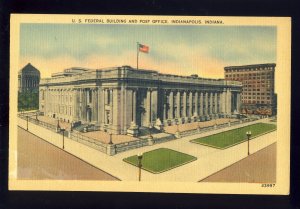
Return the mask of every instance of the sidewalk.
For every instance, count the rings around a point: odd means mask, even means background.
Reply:
[[[163,147],[172,149],[192,155],[198,158],[197,160],[187,164],[165,172],[160,174],[152,174],[146,171],[142,171],[142,180],[147,181],[169,181],[192,182],[196,182],[238,161],[246,157],[247,157],[247,142],[245,142],[227,149],[223,150],[216,149],[201,145],[190,143],[189,141],[193,139],[226,131],[227,130],[233,129],[247,125],[254,124],[252,123],[245,124],[239,125],[232,127],[201,134],[191,136],[157,145],[145,147],[138,149],[118,154],[112,157],[119,160],[119,163],[123,158],[140,153]],[[275,142],[276,142],[276,131],[270,133],[257,138],[252,139],[250,142],[250,153],[252,154]],[[120,177],[123,180],[131,180],[133,175],[136,179],[138,169],[132,165],[130,169],[123,170]],[[262,122],[261,120],[254,122]]]
[[[123,161],[124,158],[134,155],[163,147],[172,149],[192,155],[198,158],[197,160],[192,162],[160,174],[153,174],[143,170],[142,173],[142,181],[166,181],[196,182],[246,157],[247,157],[247,142],[245,142],[227,149],[223,150],[216,149],[201,145],[196,144],[189,142],[190,140],[241,127],[261,122],[268,122],[268,118],[260,120],[224,128],[182,138],[162,143],[131,150],[111,156],[105,154],[65,137],[65,151],[70,153],[108,173],[122,180],[129,181],[137,181],[138,168]],[[275,142],[276,142],[276,131],[270,133],[254,139],[250,140],[250,153],[253,153]]]
[[[163,147],[172,149],[192,155],[199,158],[195,161],[187,164],[165,172],[160,174],[153,174],[146,171],[142,171],[142,181],[173,181],[192,182],[196,182],[230,165],[246,157],[247,157],[247,142],[245,142],[227,149],[223,150],[216,149],[205,146],[199,145],[189,142],[190,140],[201,137],[249,125],[259,122],[266,122],[267,118],[262,120],[256,121],[248,123],[213,131],[174,140],[164,143],[143,147],[118,154],[114,156],[108,156],[100,152],[96,158],[94,159],[97,167],[123,180],[130,181],[136,181],[137,179],[138,168],[129,164],[124,162],[123,159],[130,156],[156,149]],[[271,144],[276,141],[276,131],[251,140],[250,143],[250,152],[253,153]]]

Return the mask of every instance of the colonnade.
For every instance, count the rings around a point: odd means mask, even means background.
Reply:
[[[197,120],[208,120],[217,117],[220,113],[231,114],[232,110],[231,102],[235,101],[239,102],[240,98],[239,93],[236,99],[232,99],[233,94],[231,90],[226,88],[222,89],[220,88],[213,90],[187,90],[165,89],[154,88],[106,87],[95,87],[77,88],[75,87],[55,88],[44,87],[40,89],[40,110],[49,116],[65,120],[70,122],[79,121],[86,123],[92,123],[98,126],[102,130],[112,130],[116,133],[125,133],[133,121],[135,125],[148,127],[155,124],[158,118],[165,124],[172,124],[176,121],[180,123],[185,123]]]
[[[188,91],[180,90],[182,91],[172,90],[165,90],[164,92],[163,117],[163,121],[178,119],[196,118],[202,116],[206,116],[215,114],[223,112],[220,103],[223,96],[223,92],[219,91]]]

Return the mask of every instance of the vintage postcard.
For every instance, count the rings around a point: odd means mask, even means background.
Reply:
[[[289,194],[290,148],[291,19],[278,17],[234,17],[144,16],[11,14],[10,62],[10,126],[9,159],[9,190],[119,191],[128,192],[209,193],[238,194]]]

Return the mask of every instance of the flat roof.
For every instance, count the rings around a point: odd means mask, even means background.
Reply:
[[[233,69],[237,69],[244,70],[241,68],[246,68],[261,67],[275,67],[276,65],[276,63],[266,63],[262,64],[255,64],[247,65],[233,66],[229,66],[223,68],[226,70]]]

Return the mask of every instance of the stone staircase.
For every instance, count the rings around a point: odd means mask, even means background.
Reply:
[[[73,130],[81,132],[84,132],[85,127],[87,129],[92,125],[88,124],[81,124],[73,128]]]
[[[139,137],[148,136],[150,135],[150,131],[152,136],[153,135],[158,133],[162,133],[162,132],[153,127],[152,128],[144,127],[140,127],[139,129],[139,133],[138,135]]]

